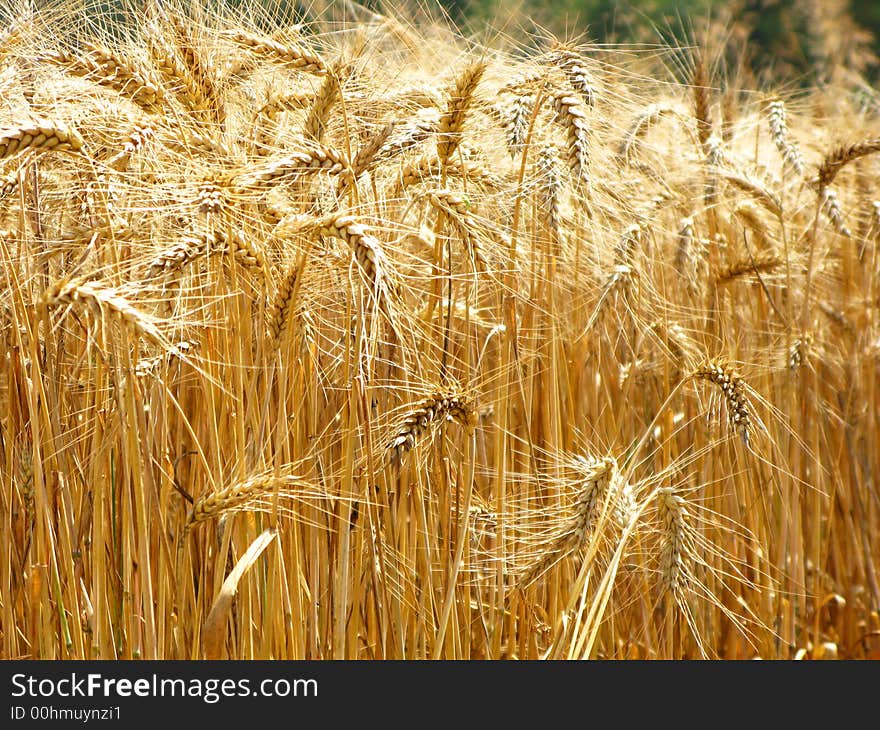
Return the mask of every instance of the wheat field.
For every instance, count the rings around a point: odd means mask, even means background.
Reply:
[[[742,86],[712,44],[638,51],[542,38],[532,48],[465,37],[447,22],[359,10],[342,19],[327,11],[301,24],[257,5],[246,14],[152,0],[111,16],[67,2],[36,10],[8,5],[0,45],[0,240],[3,358],[0,374],[0,657],[59,659],[482,659],[877,658],[880,654],[880,394],[880,247],[880,97],[848,80],[796,92]]]

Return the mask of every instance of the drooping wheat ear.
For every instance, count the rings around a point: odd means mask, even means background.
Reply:
[[[352,251],[353,256],[367,282],[383,304],[387,293],[386,273],[387,267],[386,258],[381,242],[371,234],[366,226],[356,221],[352,215],[342,213],[329,216],[317,223],[317,232],[322,235],[337,238],[346,242]]]
[[[216,71],[207,55],[202,51],[192,33],[189,23],[172,11],[165,13],[164,18],[176,39],[176,57],[181,59],[183,66],[181,70],[186,81],[187,94],[196,104],[192,111],[204,112],[210,122],[220,125],[225,119],[226,113],[224,101],[219,88]]]
[[[155,375],[162,364],[177,359],[177,360],[184,359],[200,347],[200,343],[190,340],[181,340],[171,345],[172,348],[160,355],[139,359],[134,370],[137,377],[144,377]]]
[[[85,187],[83,205],[84,214],[89,217],[95,227],[113,231],[115,235],[121,235],[129,229],[129,221],[120,214],[118,203],[119,197],[117,189],[104,173],[99,173]]]
[[[759,203],[769,212],[778,218],[782,219],[782,208],[781,204],[775,195],[768,190],[762,183],[740,174],[726,169],[720,169],[718,173],[727,183],[739,189],[752,197],[755,201]]]
[[[678,230],[675,263],[675,268],[678,273],[685,281],[689,281],[695,274],[697,267],[697,260],[694,255],[693,246],[695,237],[694,220],[689,216],[684,218],[680,221]]]
[[[689,571],[686,561],[691,551],[689,544],[689,516],[685,500],[673,487],[658,488],[657,497],[657,513],[660,526],[660,546],[659,565],[662,591],[679,594],[687,588]]]
[[[788,130],[785,103],[781,100],[774,100],[767,107],[768,121],[772,138],[783,159],[785,164],[789,165],[798,176],[802,176],[804,171],[804,161],[796,142],[790,139]]]
[[[475,263],[479,263],[484,269],[488,268],[488,264],[481,250],[480,242],[476,233],[477,225],[472,215],[469,201],[460,193],[448,190],[433,190],[428,193],[428,200],[435,209],[445,214],[453,224]]]
[[[635,270],[629,265],[619,264],[614,267],[613,271],[604,283],[598,302],[581,335],[585,336],[608,310],[616,292],[626,293],[632,283],[635,276]]]
[[[164,136],[162,142],[177,153],[191,158],[195,153],[210,155],[228,160],[234,158],[234,151],[221,139],[215,135],[211,136],[190,130],[185,130],[177,127],[174,136]]]
[[[301,92],[296,92],[287,94],[270,91],[264,104],[256,112],[256,123],[266,120],[277,123],[280,119],[282,112],[292,110],[302,109],[313,99],[312,95]]]
[[[491,189],[499,189],[504,185],[495,173],[474,161],[455,158],[448,161],[445,168],[448,177],[457,178]],[[407,164],[400,172],[398,182],[398,189],[403,189],[440,178],[443,170],[440,161],[433,155],[416,158]]]
[[[126,171],[129,165],[132,155],[141,150],[154,135],[154,131],[152,127],[146,126],[136,126],[134,130],[124,144],[122,150],[107,160],[107,166],[121,172]]]
[[[295,265],[291,265],[287,270],[279,283],[272,301],[267,313],[267,327],[270,337],[270,344],[273,352],[278,350],[284,341],[287,333],[290,329],[295,316],[293,306],[299,278],[299,268]]]
[[[446,109],[439,121],[438,129],[437,152],[441,165],[445,165],[459,145],[466,118],[474,97],[475,92],[485,71],[487,66],[486,62],[481,60],[466,67],[457,78],[448,94]]]
[[[469,430],[476,424],[476,413],[473,403],[462,395],[449,393],[436,393],[426,398],[406,413],[397,427],[395,435],[386,445],[386,452],[389,463],[397,463],[404,453],[413,449],[418,441],[432,432],[445,422],[455,421]]]
[[[695,359],[699,350],[697,343],[687,333],[683,326],[676,322],[658,321],[651,324],[652,329],[668,348],[677,365],[682,366],[692,363]]]
[[[5,159],[25,150],[35,150],[39,152],[54,150],[72,151],[77,152],[82,150],[85,142],[76,130],[60,122],[47,120],[40,120],[0,131],[0,159]]]
[[[783,262],[779,257],[771,254],[759,253],[753,257],[741,259],[735,262],[730,266],[720,271],[716,280],[719,286],[753,274],[769,273],[782,266]]]
[[[50,286],[42,295],[39,305],[47,311],[63,308],[66,310],[79,304],[87,307],[98,317],[114,314],[137,331],[165,349],[169,347],[166,338],[161,334],[155,318],[137,308],[117,289],[98,281],[88,281],[83,277],[73,279],[63,279]]]
[[[844,312],[831,306],[825,302],[819,302],[819,310],[835,325],[851,336],[855,336],[856,332],[852,321],[848,318]]]
[[[228,38],[237,44],[261,58],[299,71],[316,75],[325,75],[328,69],[320,57],[297,46],[282,44],[270,38],[257,35],[241,29],[222,31],[221,36]]]
[[[23,32],[29,19],[26,15],[13,20],[0,33],[0,63],[4,60],[15,47],[19,44],[23,37]]]
[[[820,203],[822,212],[827,216],[838,233],[846,237],[852,237],[851,231],[845,224],[842,211],[839,200],[835,191],[827,187],[822,187],[820,194]]]
[[[168,42],[165,34],[155,20],[150,20],[146,25],[146,43],[153,65],[158,72],[166,87],[183,106],[191,112],[203,113],[211,109],[214,99],[210,96],[212,88],[203,88],[201,81],[194,76],[184,63],[174,45]]]
[[[403,124],[398,125],[397,129],[378,152],[375,159],[376,164],[388,161],[400,155],[412,150],[420,144],[439,131],[440,115],[436,109],[426,108],[419,111],[414,118]]]
[[[705,153],[708,157],[708,143],[713,131],[713,125],[711,117],[707,69],[702,55],[698,54],[694,60],[694,67],[692,77],[692,86],[694,106],[694,116],[696,124],[698,138]]]
[[[552,63],[562,70],[571,86],[582,98],[585,104],[590,107],[594,106],[596,99],[595,83],[585,61],[578,53],[570,49],[562,48],[551,53]]]
[[[740,220],[743,224],[753,232],[757,246],[765,249],[771,247],[769,230],[766,224],[760,216],[756,207],[750,201],[743,201],[737,205],[733,212],[735,217]]]
[[[580,183],[589,183],[589,140],[588,117],[586,108],[577,96],[570,94],[557,94],[554,98],[554,107],[556,114],[556,121],[564,130],[566,134],[566,156],[570,173],[576,185]]]
[[[557,250],[560,242],[560,225],[559,198],[562,187],[562,176],[557,161],[558,151],[554,146],[546,145],[540,149],[537,164],[537,169],[539,174],[538,197],[538,213],[541,224],[550,237],[555,250]]]
[[[255,506],[265,499],[271,497],[276,491],[281,490],[288,496],[313,494],[317,491],[307,481],[296,475],[280,475],[262,474],[241,481],[214,492],[203,495],[196,500],[186,522],[185,530],[201,522],[220,517],[234,510],[246,509]]]
[[[300,143],[299,148],[284,157],[272,160],[259,166],[255,169],[247,172],[236,178],[235,183],[244,187],[265,188],[277,184],[292,176],[322,172],[331,175],[343,174],[347,177],[351,175],[351,166],[345,154],[334,148],[313,142],[309,143]]]
[[[807,332],[792,341],[788,351],[787,364],[790,370],[794,371],[799,369],[807,358],[813,342],[813,335]]]
[[[555,564],[587,545],[594,531],[603,503],[609,496],[613,486],[620,480],[617,462],[611,457],[598,458],[576,455],[571,463],[577,475],[577,490],[573,507],[573,512],[556,534],[537,547],[540,553],[535,561],[528,565],[518,579],[518,585],[525,588],[545,573]]]
[[[643,226],[647,226],[653,222],[655,214],[663,208],[668,203],[674,199],[672,193],[664,191],[652,197],[643,203],[634,211],[635,217]]]
[[[98,44],[86,42],[83,46],[84,53],[79,55],[63,51],[52,51],[45,54],[45,59],[63,67],[67,72],[77,76],[85,77],[97,84],[119,92],[144,110],[152,113],[161,112],[163,100],[162,90],[147,79],[144,73],[131,61]]]
[[[529,123],[535,105],[535,95],[525,93],[515,96],[511,105],[499,110],[500,120],[506,133],[506,140],[510,157],[516,157],[521,151],[527,135]]]
[[[396,122],[392,121],[377,131],[360,147],[351,164],[352,176],[355,179],[365,172],[369,171],[378,160],[380,152],[385,148],[394,131],[396,126]]]
[[[692,378],[708,381],[721,389],[726,405],[729,423],[734,430],[739,432],[745,444],[748,446],[751,421],[750,416],[750,406],[747,394],[747,387],[743,379],[732,367],[718,360],[710,360],[700,365],[692,374]]]
[[[820,191],[828,187],[833,181],[842,168],[849,163],[861,157],[880,151],[880,138],[869,138],[853,143],[840,145],[826,155],[818,170],[817,179]]]
[[[618,240],[615,246],[615,265],[620,266],[632,266],[642,240],[643,231],[641,225],[634,223],[627,228]]]
[[[266,271],[266,261],[262,252],[239,230],[231,235],[216,231],[207,231],[198,234],[186,236],[178,243],[160,252],[148,264],[146,274],[149,279],[180,270],[195,260],[210,255],[229,255],[234,257],[238,266]]]
[[[342,86],[350,71],[346,64],[338,63],[327,71],[315,96],[303,126],[303,136],[307,139],[320,143],[323,139],[332,109],[342,97]]]
[[[632,156],[637,150],[639,142],[643,139],[647,132],[665,116],[677,114],[672,106],[664,104],[650,104],[637,114],[618,146],[617,157],[623,164],[629,164]]]
[[[0,178],[0,200],[4,199],[13,193],[18,188],[19,178],[19,170],[14,170]]]

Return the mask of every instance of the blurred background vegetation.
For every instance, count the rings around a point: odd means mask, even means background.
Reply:
[[[248,13],[259,26],[264,21],[268,29],[274,22],[301,22],[329,16],[363,19],[372,11],[394,15],[403,21],[446,15],[454,25],[481,42],[496,39],[499,34],[525,49],[545,45],[549,37],[584,44],[612,44],[616,47],[685,46],[699,43],[725,70],[725,75],[735,73],[740,84],[752,87],[784,85],[793,88],[843,81],[860,86],[874,98],[873,84],[880,81],[880,0],[661,0],[402,0],[199,0],[211,5],[227,5]],[[129,19],[145,0],[73,0],[95,9],[113,24]]]
[[[556,0],[442,0],[454,20],[473,30],[488,23],[497,27],[505,25],[513,37],[528,31],[529,19],[561,38],[615,44],[646,44],[671,43],[678,46],[696,42],[709,48],[727,46],[728,59],[748,81],[755,83],[784,82],[796,85],[822,84],[841,74],[858,75],[869,81],[877,80],[880,69],[880,2],[872,0],[729,0],[722,2],[701,0]],[[511,27],[510,18],[518,18],[518,28]]]
[[[872,83],[880,77],[880,0],[674,0],[467,0],[416,0],[430,12],[437,3],[455,24],[476,37],[485,36],[488,27],[525,46],[545,40],[549,34],[559,39],[587,43],[643,46],[662,44],[679,46],[697,43],[724,56],[726,69],[736,69],[741,83],[804,86],[839,81],[842,74]],[[330,8],[339,11],[340,0],[306,0],[298,4],[303,17]],[[362,5],[380,11],[392,11],[403,19],[413,11],[404,11],[400,3],[383,0],[363,0]],[[226,0],[234,3],[248,0]]]

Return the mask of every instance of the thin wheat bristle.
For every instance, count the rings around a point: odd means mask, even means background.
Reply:
[[[139,359],[135,366],[135,375],[142,378],[156,374],[163,363],[166,363],[172,360],[182,360],[198,349],[200,345],[199,342],[191,340],[181,340],[171,344],[171,346],[168,351],[156,356]]]

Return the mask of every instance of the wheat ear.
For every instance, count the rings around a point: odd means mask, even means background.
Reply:
[[[830,185],[843,167],[858,158],[880,151],[880,138],[870,138],[852,143],[840,145],[826,155],[818,170],[817,178],[819,188],[823,189]]]
[[[241,47],[247,49],[255,55],[268,61],[278,63],[295,70],[321,76],[327,74],[327,67],[319,56],[308,52],[299,47],[280,43],[270,38],[264,37],[239,29],[221,32],[222,36],[228,38]]]
[[[804,174],[804,161],[796,142],[790,139],[787,123],[786,107],[782,100],[774,100],[768,106],[768,121],[773,141],[783,158],[785,164],[789,165],[799,177]]]
[[[85,142],[76,130],[67,126],[60,122],[43,120],[25,124],[0,131],[0,159],[7,158],[25,150],[34,150],[40,152],[53,150],[66,151],[82,151]]]
[[[554,108],[556,112],[556,122],[566,131],[566,156],[571,175],[576,184],[580,182],[589,183],[589,133],[587,112],[583,104],[577,96],[570,94],[557,94],[554,98]]]
[[[664,592],[668,591],[676,595],[686,588],[688,577],[688,571],[686,560],[689,551],[688,544],[688,513],[685,500],[675,489],[666,487],[657,491],[657,512],[660,524],[660,566],[661,584]]]
[[[466,118],[473,100],[474,94],[486,68],[486,62],[480,61],[469,66],[458,76],[453,87],[449,92],[446,109],[439,122],[439,132],[437,144],[437,152],[441,165],[446,163],[458,147]]]
[[[730,366],[718,360],[710,360],[702,364],[692,373],[691,377],[709,382],[720,388],[727,407],[728,419],[732,427],[739,432],[745,444],[748,446],[751,421],[750,416],[750,406],[747,394],[747,387],[742,377]]]
[[[387,459],[391,463],[397,463],[402,455],[412,449],[418,441],[445,422],[455,421],[467,428],[472,428],[476,421],[476,414],[473,404],[462,395],[437,393],[426,398],[406,413],[396,430],[395,436],[386,444]]]

